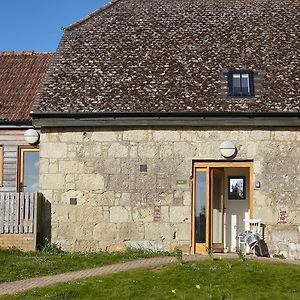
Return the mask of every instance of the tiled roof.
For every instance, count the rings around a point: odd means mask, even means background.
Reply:
[[[48,77],[34,109],[35,113],[99,113],[150,112],[154,113],[185,112],[300,112],[300,0],[171,0],[119,0],[66,29],[56,54]],[[257,89],[255,98],[235,99],[227,97],[226,69],[250,69],[255,71]]]
[[[14,51],[7,51],[3,52],[0,52],[0,122],[13,122],[26,121],[31,120],[30,113],[39,88],[51,61],[51,54],[45,53],[35,53],[31,51],[22,51],[18,52]]]

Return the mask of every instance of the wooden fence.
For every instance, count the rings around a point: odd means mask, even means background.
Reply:
[[[34,232],[35,222],[36,209],[37,195],[36,193],[0,193],[0,234],[13,234],[32,233]]]

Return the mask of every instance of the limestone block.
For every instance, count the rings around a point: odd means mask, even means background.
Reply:
[[[53,174],[57,174],[58,172],[58,160],[56,159],[50,159],[49,162],[49,173]]]
[[[83,162],[80,162],[75,160],[67,161],[64,160],[59,162],[59,169],[58,167],[59,173],[70,174],[82,174],[84,169],[84,167]]]
[[[182,131],[180,135],[181,135],[181,141],[185,141],[190,142],[199,140],[199,132],[197,131]],[[201,133],[200,136],[201,134],[201,139],[203,139],[203,135]]]
[[[131,202],[131,194],[129,193],[122,193],[118,199],[119,200],[118,205],[123,206],[130,206],[134,203]]]
[[[159,224],[160,239],[164,241],[170,241],[174,239],[174,228],[171,224],[167,223],[163,223],[165,224]]]
[[[67,144],[63,143],[44,143],[46,144],[41,144],[40,149],[40,157],[43,158],[66,158],[67,156]]]
[[[44,159],[40,159],[40,164],[39,166],[41,174],[46,173],[46,174],[49,173],[49,159],[43,158]]]
[[[106,250],[109,253],[119,252],[123,252],[126,251],[127,247],[124,243],[116,243],[118,244],[113,244],[107,247]]]
[[[191,208],[192,204],[192,196],[191,191],[184,191],[182,192],[183,194],[182,193],[183,199],[183,205],[186,206],[190,206]]]
[[[140,143],[138,146],[138,156],[141,158],[154,158],[158,156],[158,148],[156,143]]]
[[[289,225],[285,224],[279,225],[280,224],[272,226],[271,227],[271,237],[272,241],[277,242],[294,242],[298,243],[300,238],[300,234],[299,229],[297,225]]]
[[[77,221],[77,224],[75,228],[74,234],[74,238],[79,240],[92,241],[93,239],[93,230],[94,226],[92,223],[88,223],[82,222],[84,223],[78,223]]]
[[[125,192],[128,190],[129,184],[129,175],[127,174],[118,174],[114,175],[109,175],[108,178],[108,189],[117,192]]]
[[[119,158],[128,157],[129,152],[129,148],[128,146],[117,143],[112,143],[109,149],[108,148],[108,153],[109,157]]]
[[[51,210],[52,215],[51,217],[54,222],[65,222],[67,221],[76,222],[76,212],[77,208],[74,206],[67,205],[63,204],[55,204],[57,205],[52,205],[52,212]]]
[[[119,138],[120,134],[119,132],[111,131],[101,131],[97,132],[93,132],[91,136],[91,141],[94,142],[108,142],[121,140]]]
[[[71,198],[75,198],[77,200],[77,204],[78,204],[83,201],[82,200],[83,195],[81,191],[71,190],[69,191],[65,191],[67,192],[62,193],[61,203],[63,204],[70,205],[70,200]]]
[[[58,225],[58,239],[66,240],[71,239],[73,240],[75,235],[75,229],[77,225],[75,222],[71,222],[67,220],[65,221],[60,221]]]
[[[133,221],[136,222],[152,222],[154,217],[154,208],[152,207],[143,208],[139,207],[134,207],[133,210]]]
[[[154,251],[161,251],[163,250],[163,246],[162,243],[146,240],[139,240],[141,241],[137,241],[131,242],[129,243],[129,247],[134,249],[138,249]]]
[[[120,163],[120,159],[116,158],[110,159],[111,158],[106,158],[108,159],[101,160],[99,167],[98,166],[97,171],[101,174],[117,174],[121,172]]]
[[[160,207],[161,211],[161,218],[160,222],[163,223],[168,223],[170,221],[169,210],[169,206],[162,206]]]
[[[80,132],[61,132],[59,135],[60,140],[61,142],[72,143],[78,143],[83,142],[83,132],[79,131]]]
[[[213,152],[211,143],[210,142],[202,141],[195,144],[197,145],[197,149],[195,155],[198,159],[199,158],[205,159],[212,158],[212,152]]]
[[[275,131],[274,134],[274,140],[279,141],[295,141],[296,139],[296,134],[294,130],[290,130],[292,131]]]
[[[130,147],[129,154],[130,158],[137,158],[138,156],[138,147],[135,145],[130,145]]]
[[[172,143],[164,143],[159,145],[159,157],[160,157],[164,158],[169,157],[174,155],[174,144]]]
[[[252,158],[256,156],[257,152],[257,147],[258,147],[257,143],[253,142],[249,142],[246,147],[246,152],[247,158]]]
[[[110,222],[112,223],[116,223],[129,222],[132,220],[131,211],[131,207],[126,207],[116,206],[110,208]]]
[[[173,223],[179,223],[186,222],[190,221],[191,217],[191,207],[183,206],[172,206],[174,207],[170,207],[170,222]]]
[[[250,140],[257,142],[257,141],[270,140],[271,138],[271,132],[269,131],[258,130],[254,130],[249,132],[249,136]]]
[[[43,191],[44,189],[48,190],[53,189],[53,190],[64,189],[65,187],[65,178],[63,174],[56,174],[54,177],[53,174],[41,174],[40,177],[40,187]]]
[[[154,241],[161,240],[160,225],[159,223],[146,223],[145,226],[145,239],[148,240],[152,240]]]
[[[104,222],[103,217],[103,208],[101,207],[97,207],[86,206],[82,207],[76,211],[76,220],[80,226],[80,224],[95,223],[99,223]]]
[[[190,143],[186,142],[178,142],[174,143],[174,151],[175,155],[181,156],[189,160],[195,157],[197,151],[197,147],[194,145]]]
[[[105,192],[98,194],[95,195],[95,198],[93,202],[94,202],[96,206],[113,206],[115,201],[115,193],[111,191],[105,191]]]
[[[145,141],[149,140],[149,131],[147,130],[126,130],[128,131],[124,131],[123,136],[123,140],[132,141]]]
[[[81,174],[78,179],[76,183],[76,189],[79,190],[85,191],[98,190],[104,190],[104,177],[99,174]]]
[[[119,223],[118,226],[118,238],[123,241],[131,241],[144,239],[144,225],[140,223],[136,222],[138,223],[129,222],[131,223]]]
[[[136,178],[136,189],[139,190],[148,190],[146,191],[155,190],[156,188],[156,176],[154,175],[141,175]]]
[[[114,243],[117,239],[118,232],[116,224],[107,223],[102,222],[104,223],[99,223],[94,226],[93,233],[93,238],[94,240],[103,241],[109,241],[109,245],[110,244]]]
[[[180,139],[180,133],[177,131],[163,130],[165,131],[153,131],[153,140],[156,141],[179,141]]]
[[[176,237],[179,241],[180,240],[186,241],[191,239],[191,223],[189,222],[187,222],[185,223],[176,224],[175,227],[176,233]]]
[[[158,196],[158,203],[161,205],[167,205],[169,206],[173,204],[174,198],[173,193],[160,193]]]

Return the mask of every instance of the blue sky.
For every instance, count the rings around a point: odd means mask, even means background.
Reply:
[[[18,51],[23,50],[33,50],[39,52],[52,52],[56,50],[59,41],[63,32],[62,28],[67,26],[81,19],[110,1],[111,0],[0,0],[0,50],[14,50]]]

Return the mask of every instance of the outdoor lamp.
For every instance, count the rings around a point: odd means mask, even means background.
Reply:
[[[24,134],[25,140],[28,144],[33,145],[37,143],[38,143],[39,139],[39,134],[36,130],[32,129],[28,129]]]
[[[236,148],[235,144],[231,141],[225,141],[221,143],[220,148],[220,152],[223,157],[228,158],[232,157],[236,152]]]

